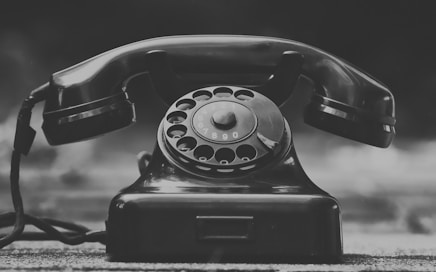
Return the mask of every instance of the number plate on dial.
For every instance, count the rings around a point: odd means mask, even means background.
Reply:
[[[224,142],[226,143],[238,141],[248,136],[254,129],[256,125],[256,119],[253,113],[246,107],[238,103],[230,101],[220,101],[207,104],[197,110],[192,120],[192,124],[197,134],[206,139],[215,142]]]

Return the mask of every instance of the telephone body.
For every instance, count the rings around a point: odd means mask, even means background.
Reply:
[[[320,262],[335,262],[341,259],[342,247],[340,209],[337,200],[314,184],[303,171],[294,149],[291,127],[278,109],[291,95],[299,77],[304,76],[313,81],[315,91],[304,113],[305,122],[320,129],[374,146],[387,147],[395,135],[394,98],[386,86],[340,59],[314,47],[294,41],[267,37],[220,35],[194,35],[157,38],[138,42],[109,51],[52,75],[50,82],[43,87],[45,104],[43,129],[49,143],[55,145],[81,141],[131,124],[135,119],[134,107],[127,96],[126,85],[131,78],[144,73],[149,74],[155,90],[169,107],[159,126],[156,146],[152,154],[144,156],[141,175],[132,185],[122,190],[111,202],[107,222],[107,252],[111,260],[124,261],[197,261],[292,262],[297,261]]]

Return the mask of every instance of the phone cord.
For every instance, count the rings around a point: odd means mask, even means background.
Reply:
[[[87,242],[99,242],[105,245],[106,235],[106,231],[92,231],[86,227],[78,224],[47,218],[41,218],[29,215],[24,213],[24,208],[19,185],[19,176],[21,155],[28,153],[33,141],[35,134],[34,130],[30,127],[31,111],[37,101],[31,96],[23,102],[18,116],[17,125],[14,142],[14,148],[12,152],[10,176],[10,183],[12,200],[15,212],[8,212],[0,215],[0,228],[4,228],[14,226],[12,231],[8,234],[4,235],[0,235],[0,249],[17,240],[57,240],[70,245],[75,245]],[[25,225],[32,225],[44,232],[23,232]],[[63,229],[68,231],[60,231],[54,227]]]

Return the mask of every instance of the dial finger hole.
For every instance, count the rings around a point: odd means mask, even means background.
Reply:
[[[176,104],[177,109],[185,111],[186,110],[193,109],[191,108],[195,107],[196,103],[194,100],[190,99],[183,99],[179,101]]]
[[[215,154],[215,158],[220,164],[227,165],[231,163],[235,158],[235,154],[232,149],[226,148],[220,148]]]
[[[177,143],[177,149],[183,152],[187,152],[193,150],[197,144],[197,141],[192,137],[183,137],[185,138],[181,138]]]
[[[225,87],[221,87],[214,90],[214,95],[218,97],[230,97],[233,93],[233,91],[229,88]]]
[[[184,125],[173,125],[175,126],[171,126],[167,131],[167,135],[170,137],[175,139],[183,137],[186,133],[187,129]]]
[[[238,99],[242,101],[246,101],[250,100],[254,97],[254,93],[248,90],[240,90],[236,91],[234,96]]]
[[[250,145],[241,145],[236,149],[236,153],[239,158],[244,161],[249,161],[255,158],[256,156],[256,151],[254,147]]]
[[[200,145],[202,146],[198,146],[194,151],[194,157],[200,161],[206,161],[212,158],[214,153],[214,152],[213,148],[207,145]]]
[[[173,124],[176,124],[181,123],[186,120],[187,116],[187,114],[181,111],[177,111],[170,113],[167,117],[167,121]]]
[[[198,91],[193,94],[193,98],[197,101],[204,101],[208,100],[212,97],[212,93],[208,92],[210,91],[203,90],[199,90],[201,91]]]

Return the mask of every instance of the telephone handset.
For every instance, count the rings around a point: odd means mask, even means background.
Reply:
[[[135,112],[126,92],[126,85],[131,78],[144,73],[149,74],[155,90],[169,107],[158,129],[157,144],[153,154],[144,156],[141,174],[135,183],[121,191],[111,202],[107,224],[106,242],[108,255],[114,260],[169,261],[205,261],[219,253],[220,259],[214,261],[334,261],[340,259],[342,248],[339,209],[337,201],[314,184],[304,172],[295,153],[290,126],[283,117],[279,108],[291,95],[299,76],[305,76],[314,82],[315,91],[304,115],[305,122],[315,127],[358,141],[380,147],[388,147],[395,134],[394,98],[388,89],[379,82],[340,59],[316,48],[291,40],[250,36],[202,35],[157,38],[133,43],[107,52],[52,75],[50,82],[33,92],[28,100],[34,103],[45,100],[43,129],[49,144],[56,145],[80,141],[127,126],[135,120]],[[16,150],[23,154],[28,153],[34,133],[29,127],[17,125]]]
[[[265,37],[223,36],[184,36],[152,39],[127,45],[102,54],[53,75],[48,88],[43,128],[47,138],[51,144],[60,144],[82,140],[129,124],[133,118],[134,112],[126,95],[122,90],[123,82],[133,76],[145,71],[149,72],[160,96],[164,99],[165,103],[170,104],[194,86],[228,84],[248,86],[259,85],[259,80],[264,80],[265,76],[274,75],[268,82],[255,90],[267,96],[277,105],[281,105],[290,96],[294,84],[300,73],[313,80],[316,87],[312,102],[307,108],[305,119],[307,123],[336,134],[372,145],[384,147],[388,146],[394,134],[394,104],[392,95],[386,87],[367,75],[341,60],[318,49],[293,41]],[[197,80],[188,84],[178,79],[177,71]],[[111,120],[102,126],[100,121]]]

